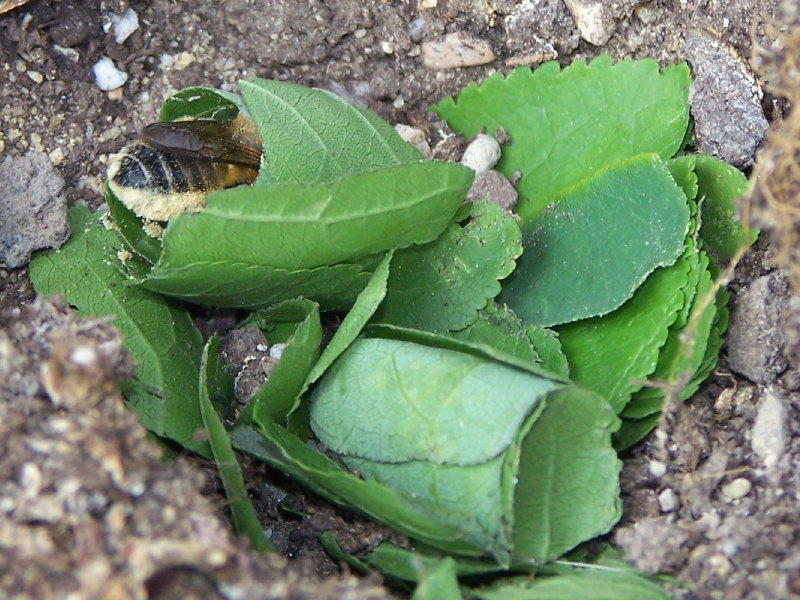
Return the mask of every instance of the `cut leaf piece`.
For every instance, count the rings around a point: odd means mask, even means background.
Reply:
[[[45,295],[59,293],[83,315],[115,316],[114,324],[122,332],[126,349],[131,353],[137,366],[135,377],[122,384],[122,388],[131,409],[138,413],[144,426],[155,434],[175,441],[187,448],[208,457],[210,453],[209,443],[194,436],[203,426],[198,404],[198,377],[202,347],[202,340],[187,311],[157,295],[131,285],[113,256],[125,246],[118,233],[97,225],[100,214],[94,214],[84,207],[74,207],[69,212],[69,222],[73,235],[58,252],[39,254],[31,261],[30,276],[37,293]]]
[[[418,161],[423,157],[413,146],[403,141],[393,127],[373,113],[352,106],[339,97],[326,91],[273,80],[256,79],[240,82],[242,95],[262,137],[264,149],[263,165],[256,185],[286,182],[309,184],[332,181],[345,175]]]
[[[562,70],[556,62],[545,63],[533,72],[527,67],[518,68],[505,77],[499,73],[490,77],[478,86],[470,85],[459,94],[457,100],[447,98],[433,108],[455,130],[470,138],[483,129],[490,133],[502,128],[512,141],[505,147],[498,169],[510,178],[517,171],[523,174],[517,187],[521,199],[516,209],[524,221],[541,211],[566,189],[599,170],[639,154],[654,153],[666,161],[681,147],[688,124],[688,91],[690,83],[689,70],[685,64],[670,66],[660,73],[655,60],[625,61],[614,64],[609,56],[601,56],[589,63],[575,62]]]
[[[520,316],[533,324],[546,327],[610,313],[627,300],[656,267],[672,264],[682,254],[689,223],[689,211],[685,196],[662,161],[655,155],[643,155],[610,167],[583,181],[555,199],[554,204],[523,226],[524,253],[518,260],[517,269],[504,284],[499,300],[505,302]]]
[[[607,532],[619,520],[621,513],[618,478],[621,465],[611,444],[611,434],[619,427],[619,421],[607,401],[597,394],[572,386],[547,396],[547,407],[523,441],[517,477],[519,481],[514,494],[514,523],[513,536],[514,556],[516,560],[544,560],[556,558],[582,542]]]
[[[551,330],[535,327],[524,322],[506,306],[498,307],[491,302],[480,313],[476,321],[464,329],[451,333],[452,337],[468,342],[488,345],[532,364],[538,364],[547,370],[568,378],[568,366],[566,358],[561,351],[557,335]]]
[[[447,558],[440,561],[430,569],[422,569],[419,578],[419,583],[410,600],[458,600],[462,599],[456,575],[456,568],[455,561],[451,558]]]
[[[233,120],[239,113],[242,103],[239,97],[216,89],[204,87],[189,87],[179,91],[165,101],[161,108],[159,117],[160,121],[171,121],[187,119]]]
[[[483,549],[470,542],[460,530],[444,524],[445,514],[433,508],[423,509],[400,493],[373,481],[364,481],[343,470],[330,459],[308,447],[305,443],[282,428],[270,422],[259,423],[257,429],[246,427],[237,427],[230,433],[234,447],[272,465],[329,500],[357,510],[396,529],[425,544],[451,553],[469,556],[483,555]]]
[[[711,275],[708,270],[709,258],[707,254],[701,251],[698,255],[698,263],[694,269],[699,275],[699,281],[694,282],[693,297],[688,299],[688,305],[691,310],[671,327],[668,339],[660,354],[657,367],[650,378],[658,383],[673,384],[683,377],[692,376],[697,372],[704,358],[711,328],[717,313],[716,301],[707,297],[712,291]],[[662,388],[648,387],[635,394],[621,414],[626,417],[643,417],[661,410],[665,394]],[[699,317],[691,339],[686,343],[687,332],[684,328],[690,315],[699,310],[701,301],[709,303]],[[678,394],[677,399],[681,401],[687,399],[697,388],[687,387]]]
[[[754,242],[756,238],[756,231],[746,231],[738,217],[737,198],[746,192],[748,184],[747,179],[741,171],[710,155],[698,154],[696,158],[695,171],[698,179],[699,193],[703,199],[701,203],[701,225],[700,234],[712,254],[720,261],[729,261],[739,249]]]
[[[523,422],[543,396],[557,387],[555,383],[503,365],[460,352],[389,339],[372,338],[357,340],[328,372],[312,393],[311,424],[316,435],[328,448],[340,454],[389,463],[419,460],[439,465],[477,465],[499,456],[511,444]]]
[[[153,238],[145,232],[142,219],[116,198],[106,183],[104,187],[104,196],[111,217],[118,228],[121,235],[130,249],[151,264],[157,262],[161,252],[161,245],[160,240]]]
[[[360,294],[352,307],[339,326],[317,362],[315,363],[304,384],[303,392],[321,376],[333,363],[353,342],[361,332],[375,312],[385,296],[386,292],[390,265],[394,255],[390,250],[384,257],[376,269],[364,291]]]
[[[285,344],[280,359],[240,416],[240,422],[247,423],[252,419],[268,418],[285,427],[288,415],[294,408],[308,374],[319,356],[322,332],[318,305],[310,300],[297,299],[282,302],[258,314],[258,320],[265,329],[275,322],[291,323],[291,334],[280,340],[270,339],[268,332],[264,332],[271,344],[280,343]]]
[[[670,327],[675,321],[685,302],[684,290],[689,278],[690,258],[684,257],[674,265],[656,270],[628,302],[611,314],[570,324],[557,329],[564,353],[569,361],[571,378],[585,388],[596,391],[609,401],[616,412],[620,412],[628,402],[633,392],[641,388],[643,383],[656,367],[660,350],[666,341]]]
[[[143,284],[146,288],[193,303],[214,306],[253,309],[268,307],[285,300],[301,297],[315,301],[325,310],[341,310],[349,307],[367,283],[372,275],[372,266],[376,261],[370,257],[362,263],[345,263],[308,270],[290,271],[264,266],[250,266],[228,262],[197,264],[191,264],[181,268],[165,270],[158,269],[150,272]]]
[[[656,583],[644,577],[628,572],[618,572],[588,568],[586,569],[575,569],[573,573],[561,574],[557,576],[525,577],[502,579],[492,586],[470,590],[471,597],[480,600],[642,600],[670,600],[670,596]]]
[[[349,263],[393,248],[430,242],[442,232],[461,203],[472,178],[471,170],[456,164],[430,162],[412,164],[351,176],[333,183],[310,186],[283,184],[266,188],[238,187],[212,194],[202,212],[184,214],[170,222],[164,234],[161,258],[144,285],[151,289],[201,303],[246,307],[265,306],[281,299],[326,296],[324,286],[315,279],[318,274],[328,286],[335,282],[339,288],[326,295],[337,297],[344,291],[342,276],[334,279],[324,272],[307,272],[322,267],[344,269],[343,277],[355,277],[360,272]],[[351,301],[367,282],[368,273],[362,283],[353,290]],[[267,299],[258,301],[259,294],[264,294]],[[317,293],[313,296],[308,294],[309,288]]]
[[[519,227],[510,215],[498,207],[483,201],[474,207],[472,218],[464,227],[452,223],[441,236],[426,245],[407,248],[397,252],[391,266],[387,294],[375,317],[375,321],[437,332],[462,329],[477,319],[479,309],[500,292],[498,280],[506,277],[515,267],[514,259],[522,253]]]
[[[229,389],[228,400],[233,402],[232,382],[224,373],[218,359],[219,338],[215,336],[209,340],[203,351],[199,376],[199,407],[205,429],[208,433],[211,451],[220,475],[236,529],[240,535],[247,536],[253,548],[259,552],[274,551],[274,547],[267,539],[248,495],[243,476],[226,431],[211,401],[211,391],[221,384],[216,379],[221,377],[225,379]]]

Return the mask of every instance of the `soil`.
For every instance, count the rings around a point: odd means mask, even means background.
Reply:
[[[359,552],[385,539],[403,542],[388,529],[332,507],[260,464],[244,462],[260,518],[283,557],[254,555],[231,536],[213,467],[186,456],[165,465],[133,416],[122,409],[115,383],[131,371],[117,333],[107,322],[78,318],[58,302],[35,301],[25,266],[30,251],[63,242],[64,207],[79,204],[102,206],[101,188],[110,156],[155,118],[164,99],[184,86],[203,85],[235,90],[237,80],[258,76],[322,87],[373,110],[392,123],[420,127],[434,144],[445,128],[427,108],[431,104],[492,73],[555,58],[563,64],[607,53],[618,59],[652,57],[662,65],[689,59],[698,81],[691,98],[697,146],[749,169],[769,121],[781,122],[787,104],[751,72],[752,41],[770,47],[778,0],[671,0],[599,2],[603,9],[588,25],[575,16],[592,1],[530,0],[424,0],[387,3],[376,0],[197,0],[193,3],[59,0],[33,0],[0,15],[0,262],[0,502],[0,595],[18,598],[257,598],[384,598],[393,594],[374,579],[358,579],[339,568],[319,547],[318,534],[331,530],[347,552]],[[767,223],[764,236],[738,266],[731,282],[731,329],[718,370],[686,406],[670,407],[657,431],[625,457],[623,487],[626,516],[610,537],[640,569],[668,574],[687,584],[673,589],[682,598],[800,598],[800,375],[797,370],[799,302],[788,282]],[[454,32],[492,51],[486,64],[438,69],[423,43]],[[103,92],[96,83],[92,66],[105,56],[128,75],[123,87]],[[21,205],[20,178],[28,169],[42,181],[36,207]],[[111,18],[135,10],[139,27],[121,43],[116,42]],[[26,222],[24,236],[10,224]]]

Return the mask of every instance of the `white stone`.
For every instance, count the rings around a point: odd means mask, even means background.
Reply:
[[[490,63],[495,59],[495,55],[488,41],[473,37],[461,32],[455,32],[435,40],[422,43],[421,49],[424,66],[434,69],[447,69],[480,65]]]
[[[752,431],[751,445],[754,452],[763,462],[766,468],[774,467],[778,462],[784,453],[787,441],[786,423],[787,419],[787,411],[783,399],[768,388],[758,407]]]
[[[421,128],[413,127],[403,124],[395,124],[395,129],[399,136],[406,142],[412,145],[419,150],[422,154],[428,158],[432,158],[432,152],[427,140],[425,133]]]
[[[616,28],[615,20],[604,0],[565,0],[568,9],[571,13],[582,38],[593,45],[601,46],[607,42]]]
[[[750,481],[744,478],[738,478],[722,486],[721,491],[726,498],[730,500],[735,500],[740,499],[748,495],[752,488],[752,485]]]
[[[679,496],[671,489],[667,488],[658,495],[658,502],[661,512],[666,513],[672,512],[678,509],[680,505]]]
[[[499,144],[495,138],[484,134],[478,134],[474,140],[467,146],[460,162],[464,165],[479,173],[490,170],[496,165],[500,158],[501,154],[501,149]]]
[[[129,8],[120,16],[115,14],[111,16],[111,23],[116,44],[120,45],[124,43],[127,38],[139,28],[139,22],[137,13],[133,9]]]
[[[287,345],[284,343],[279,343],[272,345],[269,349],[269,356],[277,361],[281,358],[282,354],[285,349]]]
[[[661,478],[666,474],[667,470],[665,463],[654,459],[650,461],[648,467],[648,471],[650,475],[656,478]]]
[[[116,89],[122,86],[127,81],[128,77],[127,73],[116,68],[113,61],[108,57],[103,57],[94,64],[93,69],[96,83],[101,90],[108,91]]]

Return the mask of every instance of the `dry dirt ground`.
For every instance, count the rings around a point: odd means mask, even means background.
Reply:
[[[338,571],[316,543],[318,533],[332,529],[348,551],[359,551],[393,535],[389,531],[333,509],[261,466],[246,464],[258,510],[284,558],[253,556],[228,533],[223,501],[210,468],[186,458],[164,465],[132,415],[123,410],[113,382],[131,372],[117,333],[106,322],[78,319],[59,303],[34,302],[25,266],[30,249],[62,243],[67,234],[59,219],[64,203],[99,207],[107,158],[156,116],[163,99],[184,86],[203,85],[235,90],[236,80],[255,76],[281,79],[326,88],[395,122],[420,126],[435,137],[440,127],[426,106],[495,71],[554,58],[564,63],[606,53],[618,58],[654,57],[663,65],[688,59],[699,83],[691,100],[698,146],[748,169],[767,123],[781,121],[787,103],[761,90],[749,70],[752,39],[768,46],[777,0],[670,0],[601,2],[606,14],[581,21],[579,8],[593,2],[550,0],[329,0],[61,1],[34,0],[0,16],[0,232],[21,210],[30,216],[28,234],[0,244],[6,266],[0,263],[0,542],[0,598],[381,598],[397,592]],[[647,441],[626,456],[623,483],[626,516],[610,537],[644,571],[668,573],[687,585],[674,589],[683,598],[800,598],[800,385],[795,354],[783,348],[799,335],[789,316],[796,303],[766,235],[741,263],[732,282],[731,329],[718,370],[686,407],[678,408]],[[422,42],[455,32],[489,45],[496,57],[483,65],[442,69],[426,66]],[[98,88],[91,67],[105,55],[129,76],[123,87],[107,93]],[[139,28],[119,44],[111,21],[129,8],[136,12]],[[36,190],[37,206],[15,207],[15,186]],[[69,353],[77,345],[93,350],[95,360],[76,366]]]

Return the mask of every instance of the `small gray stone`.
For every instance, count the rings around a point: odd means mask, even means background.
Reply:
[[[776,272],[756,278],[748,287],[741,290],[732,306],[729,329],[727,336],[727,360],[731,369],[757,383],[765,384],[774,383],[778,377],[788,366],[783,350],[785,339],[780,323],[788,301],[788,285],[786,279]]]
[[[66,202],[63,190],[65,184],[62,175],[53,167],[47,153],[32,151],[19,158],[7,157],[0,165],[0,187],[3,191],[3,198],[0,204],[0,262],[12,268],[21,266],[28,262],[32,251],[44,248],[56,248],[62,245],[70,235],[66,215]]]
[[[511,211],[516,205],[518,197],[517,191],[509,181],[500,172],[493,170],[488,170],[476,174],[474,181],[466,197],[467,201],[478,202],[485,199],[507,211]]]
[[[693,79],[690,90],[689,101],[695,121],[694,134],[698,150],[709,153],[731,164],[742,167],[750,164],[756,148],[765,136],[768,125],[761,106],[761,91],[756,79],[745,62],[734,49],[708,30],[694,30],[687,33],[685,49],[686,56],[692,67]]]
[[[768,388],[758,407],[752,431],[751,446],[756,455],[760,457],[767,468],[775,466],[783,455],[786,447],[787,439],[787,411],[783,398]]]

